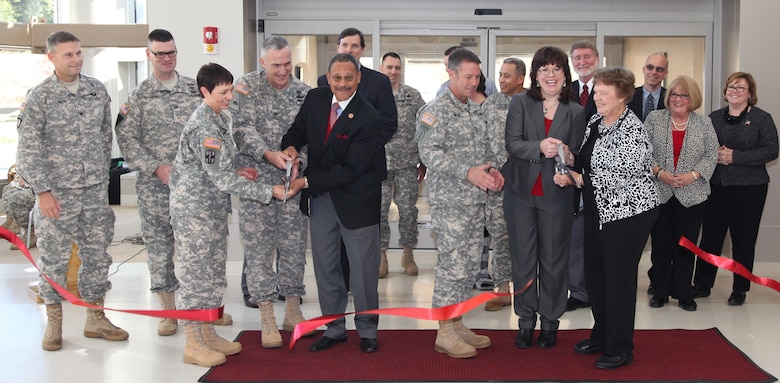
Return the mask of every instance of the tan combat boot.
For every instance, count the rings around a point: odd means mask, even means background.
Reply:
[[[176,319],[172,318],[161,318],[157,330],[159,336],[169,336],[175,334],[177,331],[178,324]],[[175,292],[159,292],[158,295],[161,305],[162,310],[175,310]]]
[[[60,350],[62,347],[62,305],[58,303],[56,304],[50,304],[46,305],[47,325],[42,342],[42,347],[44,350],[51,351]]]
[[[34,249],[37,245],[37,238],[35,234],[34,226],[31,226],[29,233],[29,240],[28,242],[27,227],[20,228],[19,233],[18,233],[23,242],[28,249]],[[12,250],[19,250],[19,247],[12,243],[9,248]]]
[[[452,321],[453,328],[456,333],[463,341],[477,349],[487,348],[491,345],[491,341],[489,337],[483,335],[479,335],[475,333],[469,329],[463,324],[461,315],[460,317],[453,318]]]
[[[242,349],[242,345],[238,342],[231,342],[219,336],[216,331],[214,323],[203,323],[201,326],[201,332],[203,340],[206,346],[211,349],[225,355],[233,355],[239,353]]]
[[[455,358],[468,358],[476,356],[477,353],[475,347],[463,341],[455,331],[452,320],[447,320],[443,321],[439,321],[439,328],[435,342],[435,350],[441,353],[445,353],[449,356]]]
[[[215,325],[220,326],[228,326],[233,324],[232,316],[230,314],[226,313],[223,312],[223,316],[216,320],[217,321],[211,322]]]
[[[282,346],[283,344],[280,332],[279,332],[274,313],[273,302],[269,301],[259,302],[259,306],[261,317],[261,325],[262,329],[261,338],[261,345],[265,348],[277,348]]]
[[[6,220],[2,225],[3,228],[5,228],[11,232],[15,234],[19,234],[21,229],[20,225],[18,223],[10,214],[6,213]]]
[[[285,313],[283,323],[283,330],[293,332],[296,325],[306,320],[305,319],[300,309],[300,296],[285,296]],[[305,337],[316,335],[316,329],[302,335]]]
[[[405,274],[410,276],[414,276],[418,275],[418,267],[414,259],[413,251],[413,247],[403,246],[403,252],[401,261],[401,265],[404,269]]]
[[[195,364],[204,367],[210,367],[223,364],[227,361],[225,355],[208,347],[204,341],[201,330],[202,323],[195,323],[193,324],[184,324],[184,329],[186,337],[186,343],[183,356],[184,363]]]
[[[105,315],[103,309],[99,309],[87,308],[87,318],[84,329],[84,336],[90,338],[102,338],[111,341],[123,341],[129,338],[128,332],[112,324]],[[99,300],[89,303],[96,306],[103,306],[104,301],[103,297]]]
[[[500,310],[505,306],[511,306],[511,296],[500,297],[494,298],[485,303],[485,311],[496,311]],[[509,282],[508,281],[502,282],[498,285],[498,293],[509,293]]]
[[[378,274],[378,278],[385,278],[387,274],[388,270],[388,265],[386,251],[381,251],[380,265],[379,267]]]

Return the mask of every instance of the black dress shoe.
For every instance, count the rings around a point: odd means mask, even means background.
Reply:
[[[378,339],[362,338],[361,337],[360,343],[360,347],[363,352],[367,353],[371,353],[376,352],[379,348],[379,344],[377,340]]]
[[[649,285],[647,290],[647,294],[652,296],[653,294],[654,296],[654,287],[651,285]]]
[[[653,297],[649,302],[649,306],[653,308],[659,308],[663,307],[667,302],[668,304],[668,298],[661,298]]]
[[[740,306],[744,304],[746,297],[746,293],[744,292],[732,292],[727,302],[728,305],[733,306]]]
[[[580,308],[587,308],[591,306],[592,305],[588,302],[582,301],[573,297],[569,297],[571,298],[568,298],[566,307],[565,311],[567,311],[567,312],[576,310]]]
[[[557,337],[557,330],[548,331],[544,330],[541,330],[540,335],[537,342],[537,347],[541,349],[545,349],[553,347],[556,345]]]
[[[711,289],[709,288],[704,287],[695,285],[693,288],[693,298],[700,298],[709,297],[711,293]]]
[[[582,354],[593,354],[601,352],[603,350],[603,346],[594,342],[589,339],[585,339],[577,343],[574,348],[575,352]]]
[[[525,349],[530,348],[533,344],[533,335],[534,329],[520,329],[516,336],[515,343],[515,347]]]
[[[260,307],[256,304],[251,302],[250,300],[250,296],[244,295],[243,299],[244,301],[245,306],[252,308],[258,308]]]
[[[595,366],[602,369],[615,369],[624,365],[630,364],[633,360],[633,353],[623,353],[614,356],[604,355],[600,356],[595,362]]]
[[[309,351],[319,351],[328,349],[337,344],[342,343],[347,341],[347,337],[339,339],[332,338],[324,336],[319,339],[309,346]]]
[[[696,302],[692,299],[689,299],[685,300],[679,300],[678,303],[679,307],[686,311],[695,311],[697,310],[697,306]]]

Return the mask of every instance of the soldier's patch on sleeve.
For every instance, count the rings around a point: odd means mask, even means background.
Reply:
[[[250,91],[249,87],[242,83],[239,83],[234,87],[235,91],[245,96],[249,94],[251,90]]]
[[[126,116],[129,112],[130,111],[130,107],[127,103],[123,103],[120,107],[119,110],[122,114]]]
[[[202,162],[206,170],[219,170],[220,166],[221,148],[222,143],[220,140],[211,138],[205,138],[204,141],[202,153]]]
[[[27,105],[27,103],[26,102],[22,102],[19,108],[19,111],[22,112],[26,109]]]
[[[222,144],[221,140],[212,138],[205,138],[203,144],[204,148],[208,149],[221,150],[221,146]]]
[[[437,119],[432,115],[428,113],[424,113],[419,120],[423,123],[429,126],[433,126],[436,123]]]

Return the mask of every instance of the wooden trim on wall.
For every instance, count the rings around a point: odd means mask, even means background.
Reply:
[[[35,53],[46,52],[46,39],[51,33],[62,30],[70,31],[80,39],[82,48],[109,47],[131,48],[146,47],[149,28],[147,24],[26,24],[1,22],[0,27],[5,32],[0,35],[0,46],[18,47],[29,48]]]

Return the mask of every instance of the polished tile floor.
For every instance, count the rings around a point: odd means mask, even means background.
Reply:
[[[3,363],[3,382],[90,382],[113,383],[146,382],[195,382],[208,369],[181,362],[184,339],[182,331],[171,337],[156,336],[157,319],[122,313],[108,313],[109,319],[130,332],[129,342],[110,342],[82,337],[85,309],[68,304],[64,305],[63,349],[55,352],[42,351],[40,344],[45,325],[45,308],[28,297],[28,287],[37,283],[37,274],[18,251],[11,251],[3,244],[0,257],[0,359]],[[659,309],[648,308],[646,271],[649,261],[646,253],[640,267],[636,327],[640,329],[661,329],[672,328],[699,329],[718,327],[728,339],[770,374],[780,377],[780,332],[777,325],[780,314],[780,294],[765,287],[754,286],[743,307],[726,306],[731,284],[730,275],[721,274],[711,297],[698,299],[698,312],[686,312],[676,306],[676,302]],[[157,299],[148,290],[149,281],[143,246],[130,243],[140,230],[136,209],[131,207],[115,207],[117,218],[115,245],[108,249],[116,263],[111,267],[113,288],[106,300],[107,306],[124,309],[158,309]],[[380,307],[429,307],[433,286],[432,271],[436,256],[434,250],[418,250],[416,254],[421,274],[415,278],[403,275],[400,265],[400,251],[389,251],[390,272],[387,278],[379,281]],[[233,326],[217,328],[223,337],[232,339],[243,329],[259,330],[259,311],[244,307],[240,290],[241,250],[237,235],[231,235],[227,270],[229,286],[224,299],[226,311],[234,316]],[[472,328],[499,329],[516,329],[517,318],[509,308],[496,312],[487,312],[479,308],[465,315],[465,323]],[[436,329],[437,323],[388,316],[380,318],[380,329]],[[319,316],[313,272],[308,261],[305,282],[308,290],[302,307],[305,317]],[[590,328],[593,319],[587,309],[566,313],[561,319],[561,329]],[[758,263],[755,268],[756,274],[780,280],[780,263]],[[282,321],[283,301],[275,304],[278,321]],[[238,231],[233,223],[231,233]]]

